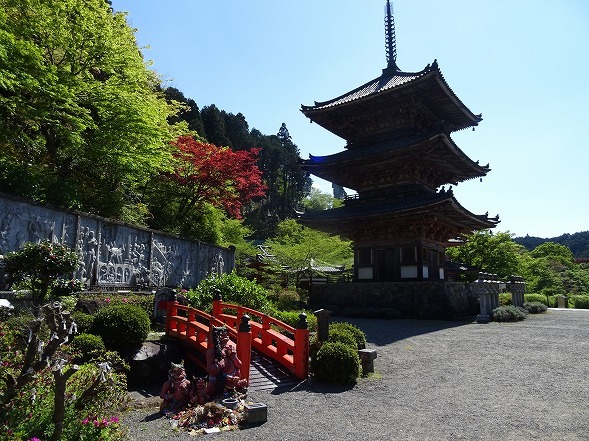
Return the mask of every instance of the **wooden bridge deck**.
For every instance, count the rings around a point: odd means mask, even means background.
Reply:
[[[269,359],[257,351],[253,350],[250,366],[249,390],[272,390],[284,387],[293,387],[298,384],[301,380],[297,379],[295,375],[278,363]]]
[[[251,355],[250,368],[249,385],[248,389],[252,391],[257,390],[272,390],[284,387],[294,387],[301,381],[287,369],[279,363],[265,356],[258,351],[252,349]],[[195,375],[202,376],[206,375],[204,368],[204,355],[197,353],[189,346],[183,343],[180,350],[185,361],[189,361],[193,363],[193,368],[199,369],[201,372]]]

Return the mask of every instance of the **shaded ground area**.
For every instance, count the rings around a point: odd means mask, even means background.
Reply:
[[[367,333],[368,347],[379,351],[375,363],[376,375],[362,380],[352,387],[328,386],[307,381],[290,389],[251,392],[248,399],[268,405],[268,421],[262,425],[233,432],[206,435],[206,440],[355,440],[359,439],[392,440],[589,440],[589,310],[549,310],[547,314],[529,316],[524,322],[479,324],[466,322],[349,319]],[[173,431],[168,420],[159,417],[149,399],[144,399],[144,407],[130,411],[124,420],[132,440],[195,439],[187,433]]]

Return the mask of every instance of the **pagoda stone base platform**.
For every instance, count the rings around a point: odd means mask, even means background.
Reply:
[[[331,283],[323,285],[314,285],[310,294],[310,306],[312,310],[323,309],[331,310],[333,316],[363,317],[370,318],[412,318],[449,320],[467,317],[475,317],[480,311],[477,295],[472,288],[471,284],[456,282],[430,281],[432,282],[379,282],[357,283]]]

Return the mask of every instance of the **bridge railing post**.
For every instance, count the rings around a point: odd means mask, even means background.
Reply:
[[[220,289],[216,289],[214,293],[212,312],[212,316],[216,318],[220,316],[221,315],[223,311],[222,306],[222,297]]]
[[[173,326],[171,317],[177,315],[178,311],[178,303],[174,301],[175,302],[168,302],[167,304],[166,319],[166,335],[169,335],[172,330],[176,328],[177,328],[177,324]]]
[[[241,378],[247,379],[249,384],[251,356],[251,347],[252,341],[251,326],[249,323],[250,317],[246,314],[241,317],[241,322],[238,327],[237,352],[237,356],[242,363],[241,370]]]
[[[300,379],[307,379],[309,372],[309,333],[306,313],[301,313],[295,329],[294,347],[295,371],[295,376]]]

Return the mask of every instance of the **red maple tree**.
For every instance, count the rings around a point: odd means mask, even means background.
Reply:
[[[254,198],[265,196],[266,188],[262,181],[262,171],[256,166],[260,149],[255,147],[249,150],[234,151],[228,147],[217,147],[216,145],[197,141],[192,136],[180,136],[173,144],[176,148],[174,155],[176,162],[175,171],[167,176],[179,183],[180,197],[180,204],[177,217],[182,218],[192,209],[204,203],[208,203],[221,207],[230,215],[238,219],[242,218],[241,212],[243,205]]]

